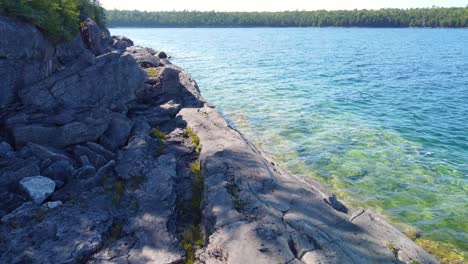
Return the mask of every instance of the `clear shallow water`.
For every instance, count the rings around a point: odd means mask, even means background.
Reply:
[[[110,31],[114,34],[126,35],[138,44],[164,50],[174,57],[172,61],[188,70],[197,81],[204,96],[218,107],[239,130],[295,173],[314,177],[332,189],[351,207],[370,206],[383,213],[394,221],[416,227],[425,238],[451,244],[446,247],[440,244],[436,247],[443,251],[450,251],[462,257],[468,250],[468,30],[440,29],[385,29],[303,28],[203,29],[135,29],[117,28]]]

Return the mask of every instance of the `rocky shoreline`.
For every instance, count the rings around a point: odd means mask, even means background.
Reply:
[[[137,46],[129,39],[121,36],[111,37],[106,28],[102,30],[90,19],[85,19],[80,33],[73,41],[55,47],[33,26],[11,18],[0,17],[0,109],[0,263],[314,263],[438,263],[435,259],[372,210],[351,212],[331,194],[311,179],[288,174],[228,124],[213,106],[202,97],[196,83],[187,72],[171,63],[165,53]]]

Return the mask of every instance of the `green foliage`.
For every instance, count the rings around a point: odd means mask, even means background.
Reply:
[[[394,242],[388,242],[386,245],[389,251],[397,258],[398,256],[398,250],[393,243]]]
[[[161,131],[157,128],[153,128],[152,131],[153,136],[161,140],[163,140],[165,136],[165,133]]]
[[[183,235],[182,241],[182,245],[186,253],[185,264],[193,264],[195,261],[195,252],[197,247],[202,247],[204,244],[203,235],[200,227],[201,221],[201,213],[200,209],[203,192],[204,177],[201,168],[200,162],[195,162],[190,164],[190,168],[192,173],[193,179],[193,190],[192,197],[191,210],[192,220],[193,224],[186,229]]]
[[[204,244],[200,227],[199,225],[192,225],[184,232],[182,241],[182,245],[186,253],[186,257],[184,263],[185,264],[193,264],[195,261],[195,255],[196,247],[202,247]]]
[[[419,8],[417,9],[392,9],[370,10],[350,10],[328,11],[324,10],[308,11],[264,12],[223,12],[175,11],[153,12],[106,10],[107,21],[110,26],[145,27],[468,27],[468,8]]]
[[[189,127],[187,127],[186,130],[188,135],[191,139],[195,146],[195,150],[198,152],[202,151],[201,150],[200,140],[199,138],[193,130]]]
[[[99,1],[95,0],[0,0],[0,14],[19,18],[33,24],[43,31],[52,42],[57,43],[69,40],[79,31],[79,14],[86,14],[98,23],[101,27],[105,26],[105,16],[104,9],[100,6]]]
[[[158,148],[156,152],[156,155],[159,155],[163,153],[164,151],[164,143],[165,133],[161,131],[157,128],[153,128],[151,132],[153,137],[154,137],[158,139]]]

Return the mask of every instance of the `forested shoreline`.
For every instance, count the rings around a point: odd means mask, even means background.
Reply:
[[[326,11],[327,10],[310,11],[261,12],[220,12],[212,11],[208,12],[192,11],[170,11],[150,12],[140,11],[106,10],[107,23],[111,27],[394,27],[398,28],[405,27],[450,27],[459,28],[468,27],[468,7],[463,8],[438,8],[404,9],[358,10]]]

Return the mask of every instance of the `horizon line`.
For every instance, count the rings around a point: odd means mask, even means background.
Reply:
[[[204,12],[208,13],[208,12],[231,13],[270,13],[293,12],[303,12],[326,11],[330,12],[339,11],[374,11],[394,9],[401,10],[429,9],[443,9],[460,8],[464,8],[462,9],[468,8],[468,4],[467,6],[462,6],[442,7],[438,6],[424,7],[415,7],[403,8],[391,7],[377,8],[379,9],[373,8],[368,8],[370,9],[365,8],[359,9],[360,8],[348,9],[314,9],[310,10],[304,9],[286,10],[276,11],[258,10],[254,11],[239,11],[207,10],[191,10],[187,9],[181,10],[150,10],[128,9],[116,9],[118,8],[111,9],[103,8],[107,11],[128,11],[151,12]]]

